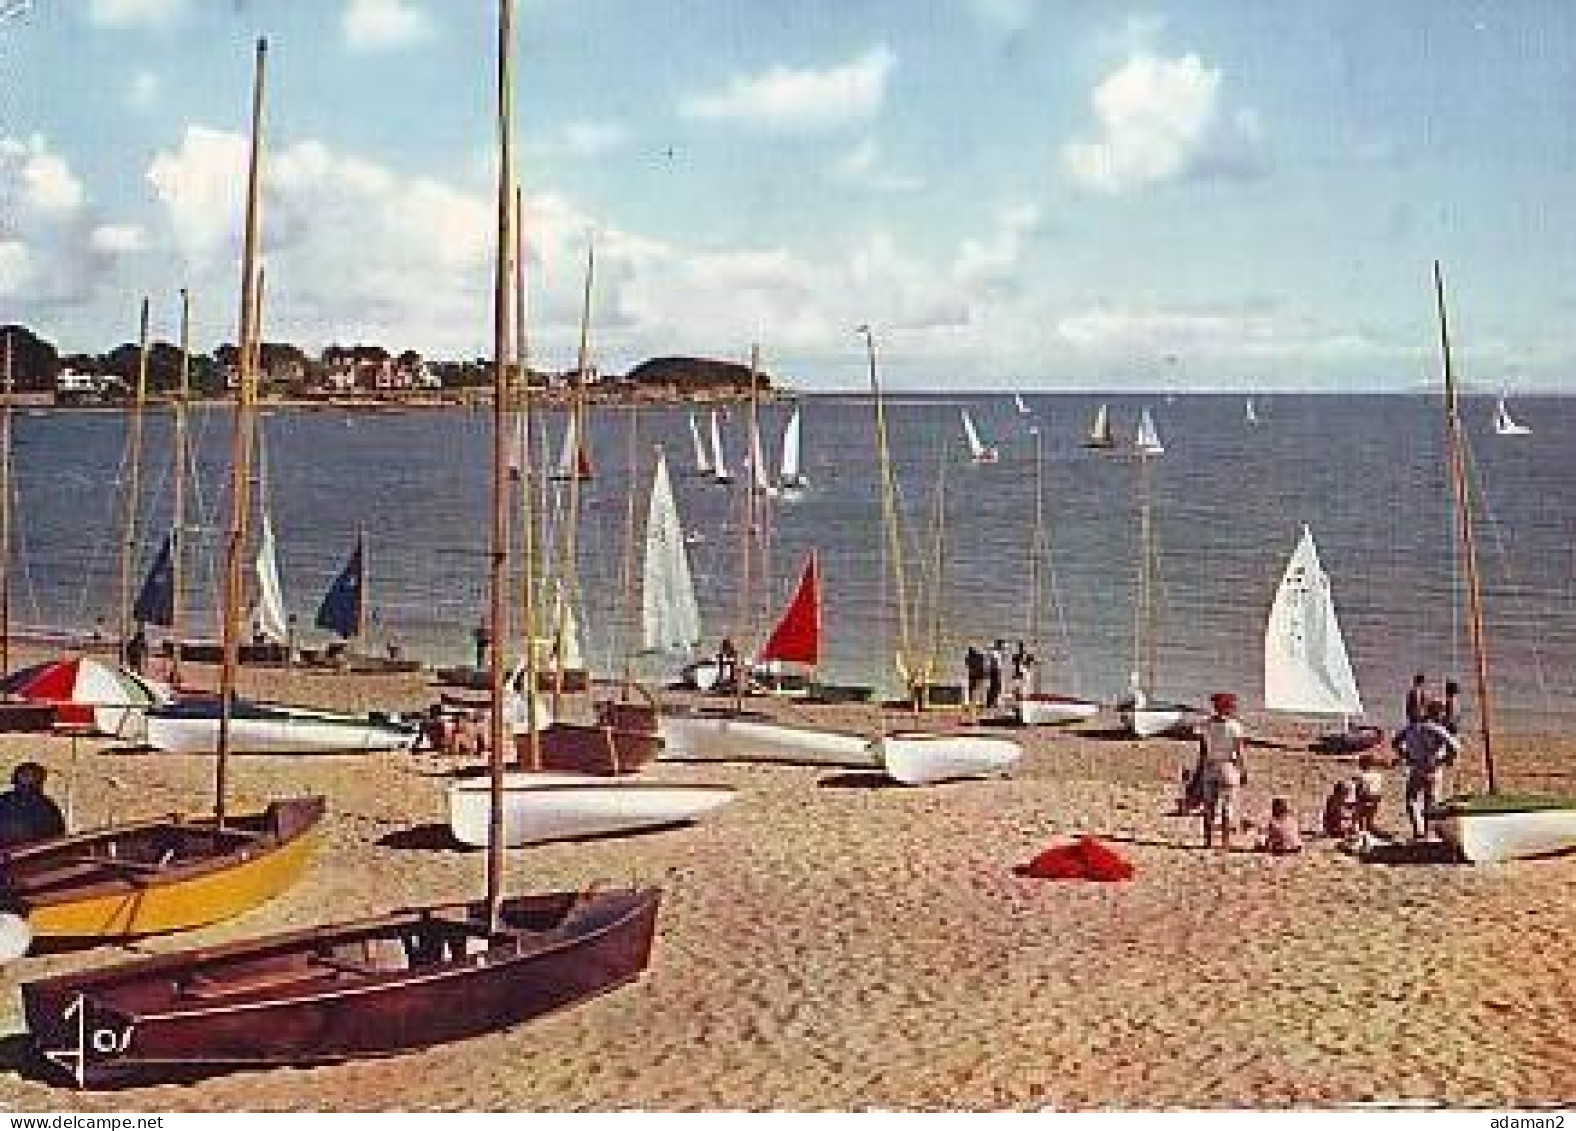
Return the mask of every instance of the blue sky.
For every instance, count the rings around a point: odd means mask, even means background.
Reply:
[[[1445,262],[1461,370],[1483,386],[1570,390],[1576,377],[1576,6],[1560,0],[1416,0],[1127,4],[1104,0],[522,0],[517,16],[518,128],[531,248],[533,357],[547,368],[571,363],[586,240],[598,242],[594,351],[606,372],[667,352],[743,358],[758,340],[770,369],[809,389],[856,386],[864,372],[858,323],[874,325],[892,387],[1412,389],[1438,373],[1429,270]],[[133,336],[139,295],[154,294],[156,331],[173,337],[176,288],[193,288],[200,344],[233,338],[242,162],[253,38],[270,37],[265,228],[269,336],[309,345],[369,340],[446,356],[486,354],[490,335],[493,2],[462,0],[0,0],[0,321],[25,321],[69,349],[103,349]]]

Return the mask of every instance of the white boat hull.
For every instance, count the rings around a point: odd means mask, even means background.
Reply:
[[[235,754],[320,754],[407,750],[415,744],[416,732],[363,718],[296,708],[273,708],[257,716],[240,711],[230,719],[229,752]],[[157,750],[169,753],[209,753],[217,749],[219,723],[218,716],[164,715],[155,710],[146,712],[145,743]]]
[[[976,735],[895,733],[874,740],[869,744],[889,776],[905,785],[922,785],[967,778],[1004,776],[1010,773],[1022,755],[1021,746],[1010,740]]]
[[[1030,726],[1063,725],[1087,721],[1098,715],[1102,708],[1100,703],[1070,697],[1041,694],[1021,697],[1016,703],[1016,715],[1021,724]]]
[[[665,744],[661,760],[773,762],[863,768],[881,768],[879,756],[869,748],[868,735],[787,726],[773,723],[725,716],[698,715],[694,716],[663,716],[658,724]]]
[[[1180,727],[1188,713],[1184,708],[1157,705],[1138,707],[1128,705],[1122,707],[1119,712],[1122,726],[1136,737],[1145,738],[1157,736]]]
[[[1481,813],[1450,811],[1438,821],[1441,835],[1467,861],[1473,863],[1489,863],[1549,855],[1576,849],[1576,808]]]
[[[574,774],[510,772],[503,776],[503,844],[509,848],[552,841],[635,832],[690,822],[733,801],[737,793],[731,786],[630,780]],[[451,832],[459,842],[483,848],[489,841],[491,779],[484,777],[456,781],[448,789]]]

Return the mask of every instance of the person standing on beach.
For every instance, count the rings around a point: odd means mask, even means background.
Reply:
[[[1430,697],[1427,692],[1427,678],[1425,673],[1419,672],[1414,677],[1412,685],[1406,696],[1404,710],[1405,726],[1423,722],[1426,705]]]
[[[1003,672],[1007,659],[1004,639],[997,639],[986,654],[986,691],[985,706],[993,709],[999,705],[1002,690]]]
[[[1393,747],[1407,767],[1405,804],[1414,840],[1425,840],[1428,834],[1428,815],[1438,804],[1443,792],[1443,770],[1460,752],[1459,740],[1444,727],[1445,704],[1433,699],[1425,707],[1423,719],[1406,727],[1393,741]]]
[[[1211,696],[1212,714],[1200,728],[1200,750],[1198,771],[1203,797],[1203,835],[1206,848],[1213,846],[1215,826],[1219,823],[1221,848],[1229,851],[1231,834],[1238,818],[1238,796],[1247,779],[1244,757],[1244,729],[1236,717],[1237,699],[1234,694],[1221,692]]]
[[[1024,641],[1019,640],[1011,658],[1012,670],[1012,693],[1014,700],[1021,700],[1034,691],[1034,679],[1035,657],[1027,649]]]
[[[123,651],[123,658],[127,668],[138,676],[144,674],[149,650],[147,636],[143,623],[138,620],[132,635],[126,640]]]
[[[1444,684],[1443,716],[1441,723],[1451,734],[1459,737],[1461,724],[1460,685],[1456,680],[1447,679]]]
[[[485,622],[479,622],[472,633],[475,652],[475,668],[480,669],[486,667],[489,649],[492,643],[490,630]]]
[[[966,706],[977,707],[983,705],[983,692],[986,681],[986,658],[984,653],[972,644],[965,651],[964,662],[966,681]]]

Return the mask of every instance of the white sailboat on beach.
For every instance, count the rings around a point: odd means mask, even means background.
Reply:
[[[1131,673],[1129,697],[1117,707],[1123,724],[1136,738],[1153,737],[1179,726],[1189,710],[1183,706],[1152,701],[1155,678],[1157,638],[1155,625],[1158,587],[1150,483],[1150,461],[1165,450],[1149,412],[1146,408],[1142,414],[1135,445],[1137,468],[1135,477],[1139,518],[1139,572],[1134,621],[1134,665]]]
[[[726,465],[719,417],[716,409],[712,409],[710,413],[709,428],[712,457],[711,462],[714,480],[720,484],[730,484],[734,478]]]
[[[1107,449],[1115,447],[1115,438],[1111,424],[1107,405],[1101,404],[1097,410],[1083,444],[1085,447]]]
[[[993,445],[988,445],[984,443],[967,409],[960,409],[960,415],[965,438],[969,448],[971,459],[977,466],[998,463],[999,455],[998,449]]]
[[[1531,433],[1531,428],[1514,420],[1508,410],[1506,396],[1501,394],[1496,404],[1494,426],[1497,435],[1525,435]]]
[[[1267,619],[1263,648],[1264,703],[1267,710],[1309,715],[1340,716],[1343,730],[1320,739],[1315,747],[1332,753],[1351,752],[1375,745],[1383,735],[1376,727],[1353,728],[1352,721],[1363,713],[1362,700],[1336,616],[1329,578],[1321,564],[1310,528],[1303,526],[1301,537],[1287,565]]]

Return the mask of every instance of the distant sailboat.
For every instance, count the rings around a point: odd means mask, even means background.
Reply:
[[[567,414],[564,440],[557,465],[552,474],[553,480],[566,481],[573,479],[587,480],[592,478],[593,470],[588,450],[577,426],[577,414],[572,408]]]
[[[642,646],[647,651],[691,653],[701,640],[700,617],[679,516],[663,454],[659,448],[649,504],[642,578]]]
[[[1115,440],[1106,404],[1101,404],[1098,408],[1084,442],[1085,447],[1106,449],[1115,447]]]
[[[694,474],[701,476],[710,476],[713,472],[711,460],[704,444],[693,411],[688,416],[688,424],[694,452]]]
[[[1032,411],[1019,394],[1014,394],[1013,398],[1016,411],[1021,415],[1029,415]]]
[[[1245,400],[1244,409],[1245,422],[1249,425],[1256,425],[1260,422],[1252,398],[1250,397]]]
[[[782,454],[778,484],[780,493],[790,499],[796,497],[808,486],[808,482],[801,470],[801,423],[800,410],[795,407],[785,428],[782,443]]]
[[[996,447],[983,442],[967,409],[960,409],[961,422],[972,460],[977,465],[995,464],[999,458],[999,453]]]
[[[1316,747],[1331,752],[1348,752],[1374,745],[1383,735],[1376,727],[1352,728],[1348,721],[1362,714],[1363,705],[1335,612],[1330,581],[1320,562],[1310,529],[1304,524],[1301,538],[1289,561],[1269,613],[1264,640],[1264,703],[1267,710],[1304,714],[1341,716],[1344,730],[1321,738]]]
[[[716,409],[711,409],[709,425],[712,454],[712,470],[715,481],[720,484],[732,483],[733,477],[726,466],[722,441],[720,421]]]
[[[1142,411],[1134,442],[1135,450],[1144,455],[1162,455],[1165,450],[1153,420],[1147,408]]]
[[[1496,435],[1525,435],[1531,433],[1531,428],[1514,420],[1509,413],[1506,402],[1506,396],[1502,394],[1498,399],[1496,407],[1494,424]]]

